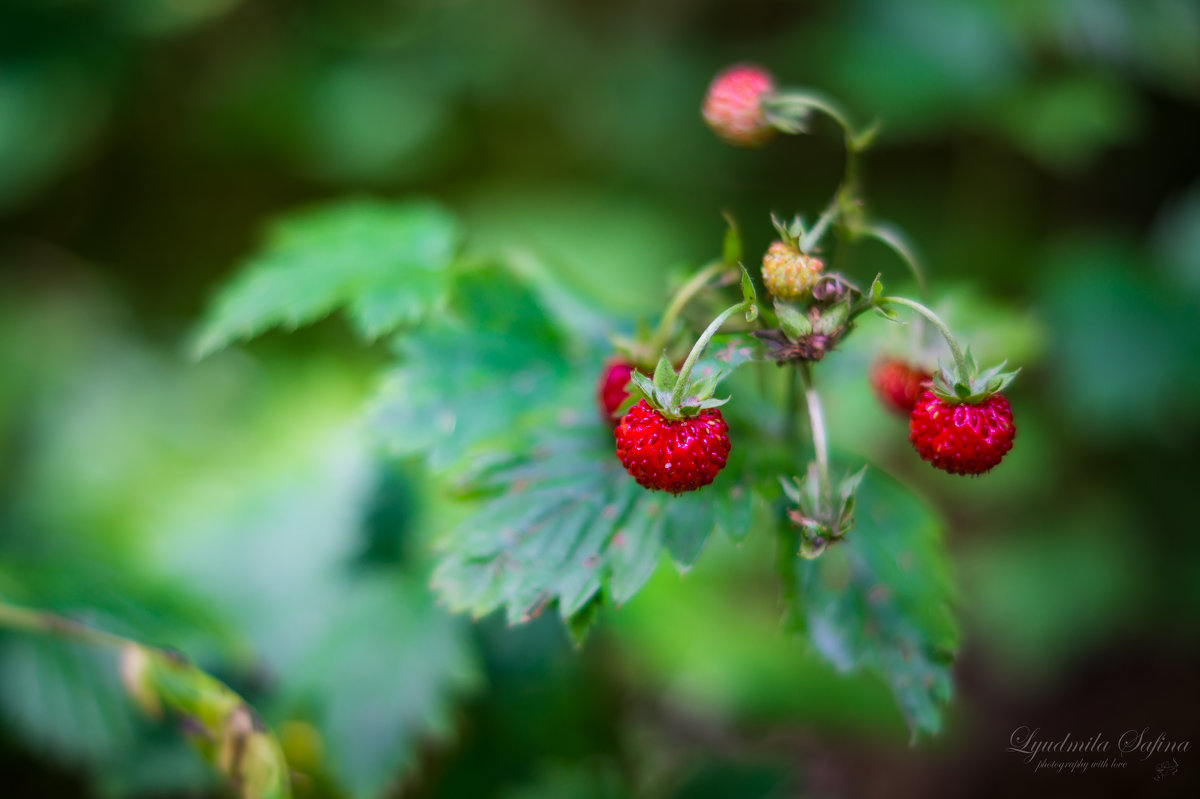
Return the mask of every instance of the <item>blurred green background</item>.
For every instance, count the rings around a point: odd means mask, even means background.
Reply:
[[[278,730],[290,759],[315,776],[297,785],[299,796],[668,797],[1134,795],[1150,789],[1149,774],[1035,775],[1004,748],[1017,725],[1081,737],[1145,727],[1195,741],[1200,700],[1200,550],[1194,505],[1200,380],[1200,6],[1192,0],[848,0],[844,2],[487,0],[7,0],[0,20],[0,594],[180,650],[243,693]],[[946,732],[913,748],[885,686],[872,676],[842,677],[779,632],[769,541],[715,542],[686,577],[666,567],[576,653],[554,617],[517,629],[445,616],[428,592],[428,534],[441,512],[412,467],[383,461],[358,424],[385,348],[361,349],[338,320],[193,364],[183,345],[206,303],[271,218],[302,203],[355,194],[435,196],[464,216],[471,244],[535,257],[612,312],[651,316],[663,306],[667,271],[717,253],[723,208],[740,217],[752,254],[769,241],[768,211],[815,213],[841,177],[842,149],[831,125],[754,152],[724,147],[699,121],[699,103],[713,73],[741,59],[763,63],[786,84],[815,87],[843,100],[859,120],[881,117],[884,133],[866,160],[865,191],[874,212],[902,224],[922,249],[942,307],[986,357],[1010,357],[1025,370],[1011,392],[1021,434],[1007,462],[989,477],[968,481],[928,470],[867,392],[865,365],[894,332],[871,323],[826,365],[834,442],[902,477],[945,514],[966,639]],[[208,796],[220,790],[174,732],[139,721],[97,655],[0,635],[0,782],[9,796]],[[900,275],[885,252],[864,248],[856,272]],[[1198,763],[1185,762],[1168,791],[1196,786]]]

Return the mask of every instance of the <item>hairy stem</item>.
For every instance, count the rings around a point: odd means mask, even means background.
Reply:
[[[746,310],[748,303],[747,299],[728,308],[712,321],[693,346],[679,372],[674,390],[671,399],[671,408],[678,408],[684,397],[683,395],[695,364],[713,337],[724,323],[734,314]]]
[[[879,304],[893,304],[905,306],[915,311],[931,323],[941,334],[946,341],[951,351],[956,367],[959,379],[965,382],[970,380],[971,372],[962,349],[947,325],[931,310],[922,304],[904,297],[894,296],[885,296],[878,299]]]
[[[795,575],[797,556],[800,544],[798,532],[788,518],[786,504],[780,506],[779,539],[776,557],[776,568],[782,583],[784,605],[789,618],[794,611],[797,594]],[[789,369],[787,373],[786,396],[784,411],[784,438],[788,451],[795,451],[799,445],[799,440],[796,419],[800,412],[799,403],[800,393],[798,389],[799,377],[797,370]]]
[[[813,444],[818,470],[819,489],[822,497],[830,497],[830,476],[827,433],[822,404],[814,383],[810,364],[804,363],[799,370],[804,389],[804,395],[811,427]]]

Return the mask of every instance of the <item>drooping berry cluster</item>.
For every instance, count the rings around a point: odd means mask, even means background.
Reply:
[[[731,449],[728,427],[719,409],[706,409],[695,416],[674,420],[666,418],[642,399],[625,414],[615,431],[618,457],[627,471],[645,488],[679,494],[709,485],[726,465]]]

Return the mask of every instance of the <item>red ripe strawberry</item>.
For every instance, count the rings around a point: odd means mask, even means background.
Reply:
[[[1016,432],[1010,405],[1002,394],[995,393],[976,403],[952,403],[927,390],[917,402],[910,415],[910,440],[921,457],[937,468],[953,474],[981,475],[998,464],[1012,447]]]
[[[870,382],[875,392],[885,407],[901,415],[909,415],[920,397],[928,388],[932,380],[932,374],[912,365],[901,359],[890,357],[885,357],[876,361],[871,367]]]
[[[731,448],[728,427],[719,409],[711,408],[702,411],[697,415],[671,421],[641,399],[622,419],[615,431],[618,458],[629,473],[645,488],[666,491],[676,494],[699,489],[711,483],[726,464]]]
[[[614,415],[628,395],[626,388],[634,368],[631,364],[618,360],[608,362],[601,376],[598,387],[598,399],[601,412],[603,417],[612,424],[616,425],[618,421]]]
[[[704,120],[721,139],[733,145],[748,147],[760,146],[773,136],[775,129],[767,120],[762,108],[762,98],[775,91],[775,83],[771,75],[759,66],[742,64],[730,68],[718,74],[709,87],[702,109]]]

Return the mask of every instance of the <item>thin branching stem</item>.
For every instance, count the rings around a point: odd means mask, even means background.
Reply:
[[[747,299],[728,308],[712,321],[693,346],[679,372],[674,390],[671,399],[671,408],[678,408],[682,402],[693,368],[713,337],[727,320],[736,313],[744,311],[750,303]]]
[[[132,643],[127,639],[101,631],[95,630],[60,616],[0,602],[0,626],[9,629],[72,639],[99,646],[120,648]]]
[[[828,442],[824,413],[819,394],[816,389],[810,364],[805,363],[798,369],[803,384],[805,401],[811,426],[813,445],[818,471],[819,488],[822,497],[830,496],[830,476]]]

